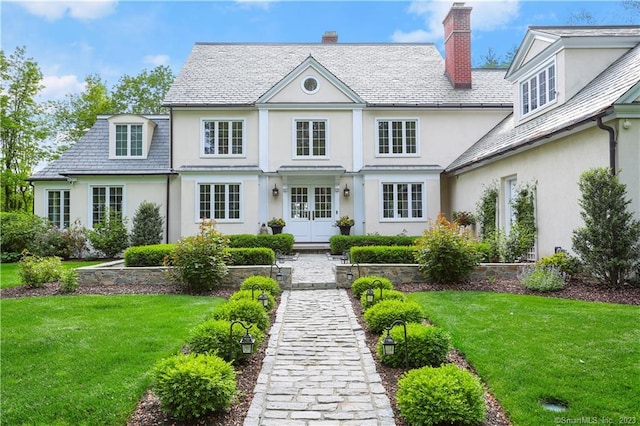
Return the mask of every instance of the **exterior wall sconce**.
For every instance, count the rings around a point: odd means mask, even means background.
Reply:
[[[349,283],[353,283],[354,279],[353,268],[355,265],[357,268],[358,274],[358,278],[362,277],[361,276],[360,265],[357,263],[355,263],[350,266],[348,271],[346,275],[346,277],[349,282]]]
[[[625,119],[623,123],[623,127],[624,129],[628,129],[631,128],[632,125],[629,119]]]
[[[402,320],[395,320],[390,326],[385,328],[387,334],[382,343],[383,349],[383,355],[391,356],[395,354],[395,350],[396,344],[395,340],[390,336],[390,332],[392,328],[396,325],[401,324],[404,328],[404,337],[405,355],[405,359],[406,369],[409,370],[408,344],[407,339],[407,332],[406,323]]]
[[[251,325],[247,326],[242,322],[238,320],[236,320],[231,323],[230,328],[230,342],[232,342],[233,337],[232,332],[235,324],[240,324],[245,330],[245,334],[238,343],[241,347],[242,353],[246,355],[253,353],[253,348],[255,343],[255,339],[249,334],[249,330],[251,327]],[[230,345],[230,349],[229,358],[232,359],[232,345]]]
[[[274,188],[272,190],[272,195],[275,199],[276,198],[279,196],[279,190],[276,184],[274,184]]]
[[[350,196],[350,190],[347,185],[346,183],[345,185],[345,189],[344,187],[343,194],[345,198],[351,197]]]

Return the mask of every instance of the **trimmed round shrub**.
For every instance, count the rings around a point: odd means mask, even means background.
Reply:
[[[368,302],[366,297],[367,291],[362,293],[360,299],[364,310],[366,310],[372,306],[376,304],[382,300],[392,300],[406,301],[406,296],[403,292],[395,290],[382,290],[382,299],[380,297],[380,289],[374,289],[374,297],[373,302]]]
[[[234,293],[229,297],[229,301],[244,300],[254,300],[260,302],[258,299],[261,295],[262,291],[258,289],[254,290],[240,290]],[[264,294],[266,295],[268,303],[267,302],[266,311],[268,312],[272,310],[275,306],[275,298],[272,294],[265,290]]]
[[[374,305],[365,312],[363,316],[368,328],[373,332],[379,334],[383,332],[385,328],[389,326],[396,320],[402,320],[408,323],[422,323],[424,316],[421,306],[417,303],[412,301],[402,302],[398,300],[384,300]]]
[[[407,323],[407,345],[409,361],[409,368],[418,368],[426,366],[438,366],[445,363],[447,355],[449,351],[451,342],[450,335],[445,331],[437,327],[414,323]],[[406,367],[405,348],[404,329],[400,324],[390,330],[390,334],[396,343],[396,349],[394,355],[384,355],[382,343],[387,334],[380,335],[377,347],[377,353],[382,363],[392,367]]]
[[[187,355],[178,355],[159,361],[152,372],[154,392],[160,399],[163,410],[178,419],[185,420],[197,418],[203,415],[230,407],[237,391],[237,384],[234,370],[231,364],[216,356],[191,353]]]
[[[249,354],[243,354],[239,342],[247,331],[239,324],[233,326],[232,333],[230,336],[231,324],[233,322],[225,320],[209,320],[200,324],[191,330],[190,336],[186,342],[191,352],[203,354],[216,355],[222,358],[226,361],[234,363],[244,363],[252,356]],[[253,323],[248,331],[255,340],[255,347],[258,347],[264,339],[264,333]]]
[[[391,290],[393,289],[393,285],[391,281],[385,277],[377,276],[367,276],[361,277],[355,280],[352,284],[351,289],[355,297],[358,298],[371,286],[375,291],[381,287],[384,289]],[[376,282],[374,286],[373,282],[377,280],[381,282]]]
[[[247,277],[240,285],[240,290],[251,290],[254,285],[256,290],[264,290],[275,296],[279,295],[282,291],[279,284],[275,279],[268,277],[260,275],[255,275]]]
[[[246,325],[251,324],[255,324],[260,330],[265,331],[270,325],[269,317],[264,308],[257,300],[240,299],[242,300],[230,301],[220,306],[214,311],[213,316],[214,319],[231,321],[238,320],[244,322]]]
[[[460,369],[454,363],[438,367],[425,367],[407,372],[399,379],[396,397],[401,416],[411,425],[436,425],[445,424],[468,425],[477,425],[483,423],[486,417],[486,406],[484,398],[484,390],[480,381],[468,372]]]

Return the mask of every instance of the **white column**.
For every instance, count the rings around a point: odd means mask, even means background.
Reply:
[[[259,151],[258,164],[259,168],[264,172],[269,172],[269,111],[266,109],[259,109],[258,122],[258,147]],[[269,213],[268,209],[269,203],[270,189],[268,183],[268,177],[265,175],[259,175],[259,191],[258,195],[259,216],[261,223],[266,223],[269,218]]]
[[[362,109],[354,109],[352,113],[352,127],[353,131],[352,140],[353,147],[352,154],[352,172],[357,173],[363,166],[364,159],[363,138],[363,113]],[[362,222],[366,220],[365,213],[365,200],[363,176],[359,175],[353,175],[353,185],[351,199],[353,203],[354,219],[355,222],[353,232],[354,235],[361,235],[364,231],[364,226]]]

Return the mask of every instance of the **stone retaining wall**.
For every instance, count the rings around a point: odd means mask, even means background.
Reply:
[[[78,281],[80,285],[107,285],[130,284],[135,283],[145,285],[168,285],[168,281],[167,272],[169,268],[165,267],[124,267],[124,262],[120,260],[76,269],[78,273]],[[251,275],[259,275],[270,276],[270,272],[275,279],[276,270],[271,271],[271,266],[259,265],[254,265],[250,266],[232,266],[228,267],[228,275],[222,280],[222,286],[234,288],[239,288],[241,282]],[[290,288],[291,284],[291,267],[281,267],[285,280],[281,285],[284,288]]]

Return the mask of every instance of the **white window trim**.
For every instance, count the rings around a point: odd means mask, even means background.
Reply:
[[[381,179],[379,182],[379,220],[381,223],[410,222],[421,222],[427,219],[427,181],[415,181],[391,180]],[[422,207],[423,217],[411,217],[403,218],[397,216],[397,210],[394,205],[394,217],[390,218],[384,217],[384,195],[383,186],[387,184],[394,185],[394,187],[400,184],[414,185],[418,184],[422,186]],[[409,213],[411,213],[411,203],[409,200]],[[409,191],[409,196],[411,196],[411,191]]]
[[[316,94],[319,90],[321,85],[320,80],[317,76],[313,75],[305,75],[300,81],[301,90],[305,93],[311,95]],[[316,82],[316,88],[313,90],[307,90],[304,85],[305,81],[309,79],[314,79]]]
[[[518,81],[518,112],[521,119],[529,118],[547,109],[558,102],[558,92],[557,88],[558,82],[558,69],[555,58],[550,61],[545,62],[534,70],[523,76],[523,78]],[[542,105],[538,105],[535,109],[531,110],[531,101],[529,98],[529,111],[526,113],[523,112],[524,101],[522,91],[524,83],[529,83],[529,88],[528,93],[531,94],[531,80],[536,77],[543,71],[547,71],[547,85],[548,83],[548,70],[552,65],[554,68],[554,86],[555,96],[553,100],[549,101]],[[547,86],[547,100],[548,98],[549,89]],[[538,101],[540,96],[537,90]],[[539,88],[539,82],[537,82],[537,88]]]
[[[420,157],[421,146],[420,139],[421,132],[420,131],[420,121],[418,117],[376,117],[374,121],[375,149],[374,156],[379,158],[388,157],[393,157],[397,158],[400,157],[411,158]],[[400,121],[404,122],[413,121],[416,123],[416,153],[406,153],[406,135],[403,134],[403,153],[397,154],[391,152],[387,153],[380,153],[379,128],[379,123],[383,121],[391,122],[392,121]],[[391,150],[391,144],[390,146],[390,152]]]
[[[246,135],[246,122],[245,118],[239,117],[204,117],[200,119],[200,158],[247,158]],[[232,122],[242,122],[242,154],[234,154],[230,152],[229,154],[205,154],[205,130],[204,128],[205,122],[226,122],[230,123],[230,137],[232,137]],[[231,140],[229,140],[229,150],[232,150]],[[218,149],[216,145],[216,153]]]
[[[195,195],[194,200],[195,206],[194,210],[195,218],[194,222],[198,224],[203,222],[203,220],[200,216],[200,187],[203,185],[208,185],[212,186],[217,185],[239,185],[239,218],[235,219],[218,219],[213,216],[213,205],[211,205],[212,211],[212,217],[205,220],[214,220],[218,223],[244,223],[244,208],[245,210],[243,192],[244,190],[242,181],[237,181],[233,182],[229,181],[201,180],[195,181]],[[227,217],[228,215],[228,202],[225,211]]]
[[[63,192],[69,192],[69,221],[71,225],[71,218],[70,214],[71,206],[71,191],[67,188],[63,189],[57,188],[45,188],[44,207],[44,213],[43,217],[49,219],[49,192],[61,192],[61,202],[60,209],[61,207],[60,215],[62,223],[54,223],[52,224],[60,229],[67,229],[64,225],[64,214],[66,213],[64,209],[64,203]]]
[[[515,220],[515,212],[512,205],[512,201],[517,194],[518,188],[518,180],[516,175],[512,175],[504,178],[503,183],[503,198],[504,220],[504,225],[503,229],[506,235],[510,234],[511,228]]]
[[[121,209],[123,218],[126,217],[126,185],[120,184],[105,183],[103,184],[93,184],[88,186],[88,195],[87,212],[88,216],[87,221],[88,226],[92,229],[94,224],[93,221],[93,189],[100,187],[106,187],[107,189],[117,187],[122,189],[122,205]],[[107,193],[107,203],[109,196]]]
[[[330,131],[329,120],[328,118],[310,117],[294,117],[292,123],[292,159],[299,160],[307,160],[330,159]],[[306,121],[310,123],[315,122],[325,122],[325,155],[313,155],[313,146],[310,144],[310,155],[297,155],[297,123]]]
[[[114,124],[114,159],[125,159],[130,158],[139,159],[145,157],[145,141],[146,137],[145,127],[144,123],[128,122],[118,122]],[[126,126],[127,128],[127,148],[126,146],[127,154],[125,155],[117,155],[117,126]],[[142,140],[141,153],[140,155],[131,155],[132,150],[131,127],[133,126],[140,126],[142,132],[141,136]]]

